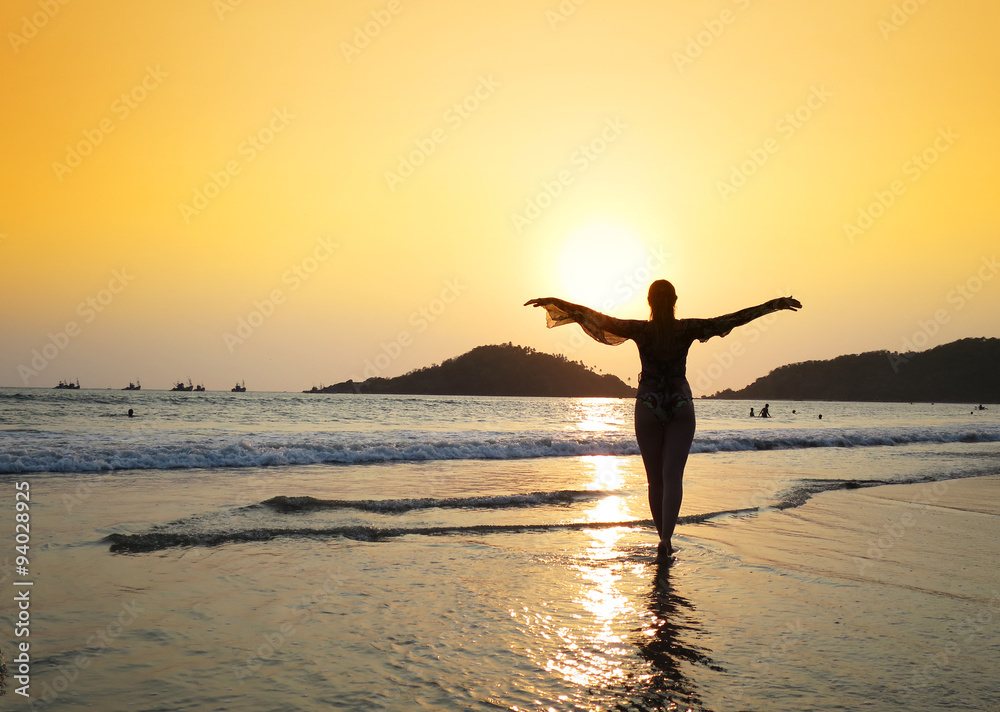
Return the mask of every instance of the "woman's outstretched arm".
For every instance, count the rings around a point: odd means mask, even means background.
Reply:
[[[782,297],[769,301],[757,306],[747,308],[736,312],[711,319],[693,320],[701,323],[701,334],[696,337],[703,342],[714,336],[726,336],[732,329],[750,322],[773,312],[786,309],[795,311],[802,307],[801,303],[792,297]]]
[[[614,346],[634,337],[637,328],[635,320],[624,320],[608,316],[587,307],[556,298],[549,297],[528,300],[523,306],[543,307],[546,311],[548,328],[570,323],[579,323],[586,333],[599,342]]]

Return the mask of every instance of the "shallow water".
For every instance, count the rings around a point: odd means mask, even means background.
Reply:
[[[653,563],[656,539],[645,500],[645,477],[629,434],[631,402],[611,400],[316,397],[297,394],[202,394],[58,392],[0,390],[0,487],[27,480],[32,490],[32,698],[36,708],[124,710],[517,709],[598,709],[829,710],[868,705],[880,709],[991,709],[1000,705],[993,668],[1000,645],[1000,594],[992,563],[1000,535],[996,515],[955,504],[969,478],[1000,472],[1000,422],[997,408],[970,416],[958,406],[771,403],[772,422],[743,418],[750,404],[698,401],[702,450],[689,459],[677,563],[666,571]],[[901,525],[906,505],[885,492],[926,498],[911,524]],[[13,609],[0,605],[0,637],[9,663]],[[823,410],[823,424],[790,416],[793,406],[800,414]],[[881,482],[910,483],[921,490],[867,487]],[[8,690],[6,705],[27,709],[26,701]],[[5,561],[4,587],[18,577]],[[118,414],[129,406],[141,414],[132,421]]]

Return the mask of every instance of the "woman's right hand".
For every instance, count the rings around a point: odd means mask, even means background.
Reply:
[[[792,297],[783,297],[776,300],[779,309],[786,309],[795,311],[803,307],[800,301]]]
[[[523,306],[528,306],[543,307],[554,304],[559,300],[555,298],[547,297],[549,298],[537,298],[528,300]]]

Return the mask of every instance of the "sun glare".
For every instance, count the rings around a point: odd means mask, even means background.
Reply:
[[[607,224],[588,227],[574,235],[566,241],[559,259],[560,278],[566,299],[600,310],[613,310],[626,304],[638,294],[643,294],[654,276],[651,271],[651,256],[640,240],[628,230],[620,226]]]

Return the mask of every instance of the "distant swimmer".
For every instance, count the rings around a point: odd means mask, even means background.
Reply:
[[[794,408],[791,412],[793,415],[796,414],[797,411]]]
[[[134,413],[133,409],[130,408],[127,414],[129,418],[133,418],[134,417]]]
[[[769,413],[769,404],[765,404],[765,406],[761,409],[759,417],[763,418],[767,418],[771,417]]]
[[[674,316],[678,293],[670,282],[660,279],[650,285],[647,296],[650,312],[649,320],[614,318],[583,306],[555,298],[537,298],[527,301],[524,305],[544,308],[548,328],[576,322],[594,341],[613,346],[631,339],[637,345],[641,367],[634,414],[635,433],[648,483],[648,501],[659,538],[657,559],[662,562],[672,561],[673,550],[671,542],[683,496],[683,475],[696,427],[692,390],[686,378],[686,360],[690,346],[696,341],[704,342],[715,336],[724,337],[733,329],[779,310],[798,310],[803,305],[793,297],[782,297],[726,315],[708,319],[679,319]]]
[[[823,418],[822,414],[819,414],[817,418],[821,420]]]
[[[751,407],[750,412],[750,417],[755,417],[754,407]]]

